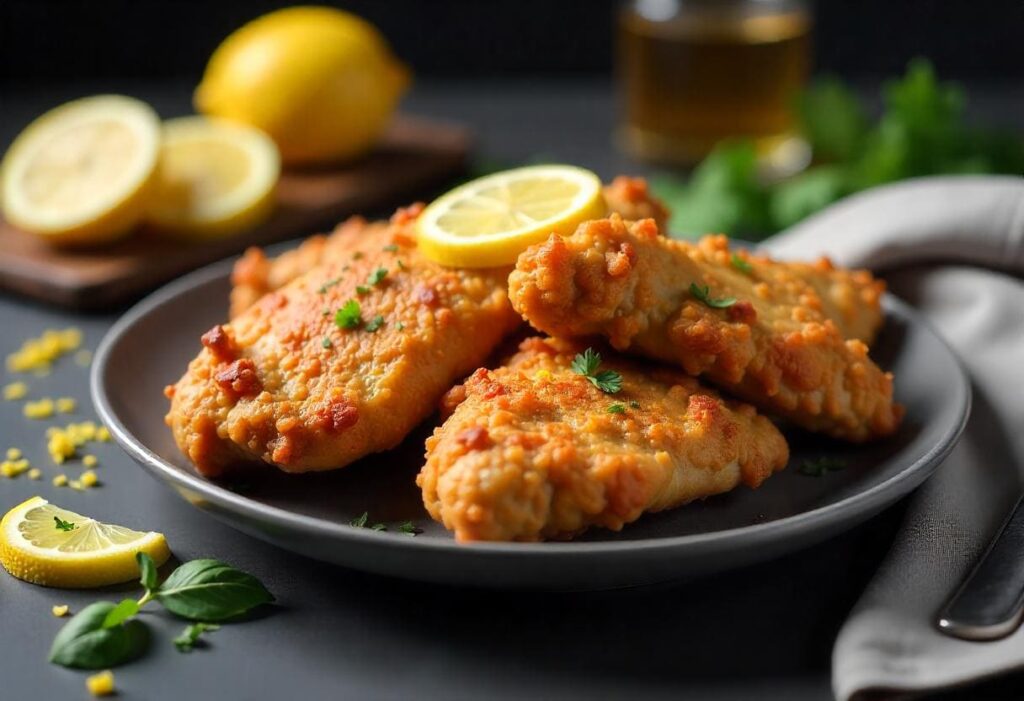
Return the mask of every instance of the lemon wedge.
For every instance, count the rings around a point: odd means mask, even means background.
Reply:
[[[102,95],[69,102],[44,114],[29,125],[10,146],[0,167],[0,186],[4,216],[14,226],[39,235],[56,244],[91,244],[109,241],[129,232],[144,216],[158,160],[160,139],[159,117],[148,105],[132,98],[114,95]]]
[[[192,237],[207,238],[223,236],[253,227],[269,215],[274,203],[274,190],[280,174],[280,158],[274,142],[260,130],[241,124],[200,117],[186,117],[167,121],[164,126],[159,175],[153,205],[149,213],[150,220],[161,229]]]
[[[143,533],[120,526],[101,523],[92,519],[50,504],[40,497],[33,497],[10,510],[0,522],[0,563],[14,577],[40,585],[64,588],[92,588],[126,581],[139,577],[139,572],[135,557],[137,552],[147,553],[159,566],[169,558],[170,554],[164,535],[153,532]]]
[[[552,233],[569,235],[582,221],[602,217],[605,213],[600,180],[594,173],[577,167],[562,165],[542,165],[503,171],[471,181],[441,196],[424,210],[417,223],[419,245],[424,255],[440,264],[458,267],[491,267],[512,264],[525,248],[546,238]]]

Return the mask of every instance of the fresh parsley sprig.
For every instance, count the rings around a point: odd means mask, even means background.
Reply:
[[[55,528],[60,531],[69,532],[73,530],[77,527],[74,522],[65,521],[56,516],[53,517],[55,524]]]
[[[754,269],[752,264],[748,261],[741,257],[736,253],[732,253],[730,260],[731,266],[737,270],[746,274],[752,273]]]
[[[733,297],[714,299],[710,297],[710,291],[708,286],[700,287],[691,282],[689,290],[691,294],[697,299],[709,307],[719,309],[727,308],[733,305],[737,302],[737,298]]]
[[[201,643],[200,638],[204,633],[218,630],[220,626],[216,624],[201,622],[196,622],[186,627],[182,633],[171,641],[179,652],[185,653],[190,652]]]
[[[824,457],[820,457],[816,459],[807,459],[803,461],[799,469],[800,474],[817,477],[823,476],[831,472],[838,471],[845,469],[847,465],[846,461],[840,458]]]
[[[171,613],[193,621],[199,628],[190,627],[179,639],[188,637],[190,649],[203,630],[214,630],[208,622],[233,619],[261,605],[271,602],[275,599],[259,580],[247,573],[217,560],[203,559],[186,562],[174,570],[163,583],[159,583],[157,569],[152,559],[144,553],[138,553],[136,558],[140,569],[140,582],[146,591],[139,600],[125,599],[118,603],[101,601],[89,605],[67,622],[54,639],[49,658],[52,663],[72,668],[99,669],[115,666],[139,657],[148,647],[150,635],[147,626],[135,617],[146,604],[155,600]]]
[[[335,312],[335,323],[339,328],[346,329],[354,329],[359,327],[362,323],[361,310],[361,304],[355,299],[349,301]]]
[[[611,370],[598,371],[601,361],[601,354],[588,347],[584,352],[575,356],[571,366],[573,372],[583,376],[601,391],[610,394],[615,394],[621,390],[622,378],[618,372]]]

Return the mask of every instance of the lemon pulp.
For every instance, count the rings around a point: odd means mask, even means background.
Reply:
[[[114,95],[102,95],[74,101],[51,110],[34,121],[18,136],[5,155],[0,171],[4,215],[15,227],[44,236],[55,243],[74,244],[106,242],[128,232],[141,220],[145,212],[158,158],[160,138],[158,117],[148,105],[132,98]]]

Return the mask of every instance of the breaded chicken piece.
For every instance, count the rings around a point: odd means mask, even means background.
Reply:
[[[521,321],[509,304],[506,287],[508,269],[467,271],[443,268],[421,257],[406,225],[415,212],[407,211],[391,226],[364,226],[346,254],[333,256],[256,302],[229,323],[214,327],[202,337],[203,348],[178,383],[166,390],[172,404],[166,419],[180,448],[204,475],[214,476],[239,463],[262,461],[289,473],[340,468],[365,455],[393,448],[436,408],[438,400],[455,383],[474,370]]]
[[[377,230],[388,225],[381,222],[370,223],[361,217],[353,217],[341,224],[329,235],[315,235],[302,242],[299,246],[272,259],[268,259],[263,250],[257,247],[250,247],[235,265],[232,276],[230,317],[234,318],[265,294],[281,287],[325,260],[335,257],[349,255],[358,248],[361,239],[374,236]],[[619,176],[611,184],[604,187],[603,192],[608,211],[618,213],[628,219],[654,218],[662,228],[668,217],[668,211],[663,204],[650,194],[645,179]],[[418,204],[398,211],[391,219],[392,226],[406,226],[415,218],[409,213],[417,213],[422,206]]]
[[[585,223],[570,237],[554,236],[522,253],[509,282],[513,305],[536,329],[560,337],[605,336],[616,349],[668,361],[806,429],[857,442],[891,434],[898,426],[903,411],[893,401],[892,377],[869,359],[866,343],[843,335],[870,335],[877,323],[842,318],[847,302],[823,299],[819,289],[831,289],[833,271],[775,262],[766,257],[738,254],[743,262],[734,263],[725,237],[712,237],[697,245],[661,237],[652,219],[629,224],[616,216]],[[877,302],[879,287],[851,277],[847,283],[871,304]]]
[[[426,462],[417,479],[427,511],[462,541],[526,541],[569,537],[593,526],[618,530],[647,512],[659,511],[734,489],[740,482],[754,488],[788,463],[788,444],[775,426],[748,404],[727,400],[675,368],[639,364],[607,351],[599,369],[621,374],[621,391],[607,394],[572,369],[574,357],[586,348],[580,343],[555,339],[530,338],[523,342],[518,353],[497,370],[480,369],[453,392],[461,402],[426,443]]]

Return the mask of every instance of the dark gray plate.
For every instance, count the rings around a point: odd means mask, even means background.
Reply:
[[[859,447],[789,431],[792,453],[790,467],[755,491],[745,488],[662,514],[647,515],[618,533],[594,531],[571,543],[460,545],[425,513],[415,481],[429,425],[413,435],[397,450],[368,458],[338,472],[298,476],[268,474],[244,484],[222,485],[197,476],[177,448],[163,419],[168,406],[161,389],[177,380],[199,348],[199,335],[226,317],[230,261],[195,272],[159,290],[130,310],[110,331],[96,352],[90,386],[99,415],[123,448],[146,469],[195,505],[246,533],[307,556],[371,572],[436,582],[521,588],[592,589],[631,586],[697,575],[770,558],[824,539],[870,517],[920,484],[952,449],[969,414],[970,386],[961,365],[947,345],[900,300],[886,297],[887,324],[873,350],[873,357],[896,374],[896,395],[908,411],[901,431],[889,440]],[[799,467],[806,458],[842,457],[847,469],[816,478],[800,474]],[[390,526],[388,533],[350,527],[348,521],[364,512]],[[396,524],[410,519],[424,532],[414,537],[396,532]]]

